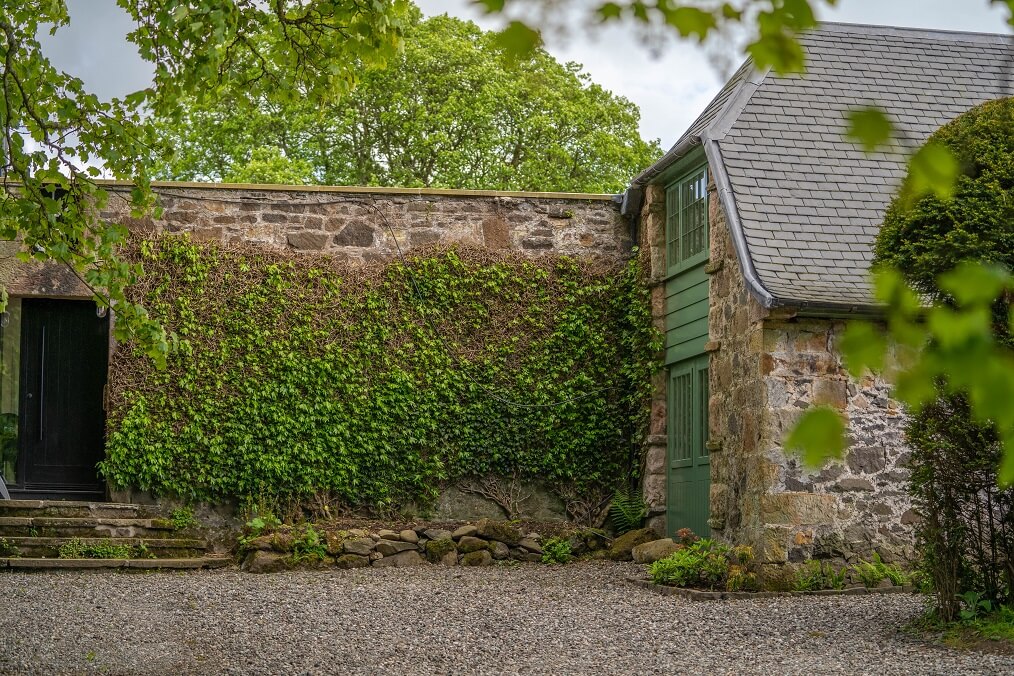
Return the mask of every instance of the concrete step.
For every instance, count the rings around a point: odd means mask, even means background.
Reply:
[[[166,519],[133,518],[72,517],[31,516],[0,516],[0,537],[143,537],[148,536],[163,537],[174,532],[172,522]]]
[[[144,518],[152,516],[150,507],[135,504],[88,501],[33,500],[0,500],[0,517],[39,517],[43,516],[54,517],[91,518]]]
[[[29,558],[60,558],[61,547],[74,540],[84,546],[96,547],[111,546],[128,546],[136,549],[131,554],[130,558],[190,558],[202,556],[207,547],[205,540],[180,538],[134,538],[128,537],[106,538],[27,537],[5,537],[0,540],[0,554],[9,557],[13,556]]]
[[[98,569],[159,570],[201,569],[221,568],[228,566],[234,562],[230,557],[216,556],[205,556],[173,559],[69,559],[47,558],[20,558],[0,557],[0,570],[65,570]]]

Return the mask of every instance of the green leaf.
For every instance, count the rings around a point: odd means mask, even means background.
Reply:
[[[697,37],[698,41],[703,41],[707,36],[709,32],[717,27],[717,20],[713,14],[695,7],[681,6],[674,9],[662,9],[666,23],[675,28],[679,32],[680,36],[685,38],[693,36]]]
[[[845,448],[845,427],[840,413],[830,407],[822,406],[813,408],[805,412],[787,437],[784,444],[787,451],[799,453],[806,465],[816,468],[821,467],[827,460],[841,458]]]
[[[618,4],[614,2],[607,2],[598,7],[596,11],[599,17],[603,22],[613,20],[620,19],[622,16],[623,8]]]
[[[503,11],[507,0],[472,0],[472,4],[479,5],[486,13],[498,13]]]
[[[889,141],[893,133],[893,125],[885,112],[879,107],[869,106],[850,110],[847,117],[848,123],[847,136],[861,145],[866,153],[872,153]]]
[[[839,346],[843,355],[846,367],[855,378],[861,376],[864,370],[879,371],[883,369],[887,345],[886,336],[871,323],[863,321],[851,321],[848,325],[840,341]]]
[[[988,304],[992,304],[1005,288],[1011,288],[1012,282],[1011,273],[1001,266],[984,264],[968,261],[961,264],[953,270],[940,276],[938,280],[940,287],[952,295],[959,305],[966,306]]]
[[[958,162],[952,151],[944,145],[936,142],[929,142],[919,149],[910,160],[908,179],[905,187],[907,200],[911,201],[928,194],[935,195],[938,199],[947,200],[952,197],[959,172]]]
[[[496,34],[496,42],[507,54],[515,58],[524,58],[529,56],[541,46],[542,40],[540,33],[523,22],[513,20],[508,26]]]

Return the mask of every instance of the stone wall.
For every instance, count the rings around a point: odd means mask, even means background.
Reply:
[[[765,322],[762,364],[766,403],[762,442],[767,457],[771,486],[761,502],[761,520],[764,529],[765,557],[770,562],[798,562],[810,558],[831,558],[853,560],[857,557],[869,558],[875,550],[888,562],[912,558],[914,514],[905,487],[910,473],[905,465],[909,455],[904,436],[905,417],[899,403],[891,397],[890,386],[880,378],[869,374],[857,381],[847,374],[836,346],[846,325],[842,322],[818,319],[770,319]],[[802,467],[797,457],[785,454],[780,443],[800,414],[810,405],[829,405],[846,417],[849,445],[843,461],[828,462],[820,471]]]
[[[710,253],[707,271],[710,276],[709,303],[709,345],[711,349],[709,369],[709,434],[711,474],[710,525],[714,534],[734,543],[756,544],[761,527],[759,520],[761,497],[770,489],[772,471],[764,455],[761,436],[764,418],[765,400],[761,369],[764,322],[767,312],[747,289],[723,209],[711,183],[709,190]]]
[[[579,256],[628,257],[631,246],[629,229],[611,195],[590,195],[378,188],[245,186],[163,182],[153,184],[163,213],[157,218],[132,219],[127,200],[131,186],[123,182],[99,181],[111,193],[107,208],[100,213],[101,218],[126,224],[134,231],[189,233],[195,238],[225,243],[245,242],[341,256],[364,262],[389,259],[421,245],[462,243],[534,254],[549,252]],[[21,246],[15,242],[0,242],[0,282],[12,297],[92,298],[91,290],[67,267],[49,262],[20,262],[14,257]]]
[[[292,188],[160,183],[154,189],[164,210],[160,218],[128,219],[125,186],[109,185],[113,195],[102,217],[161,232],[187,232],[202,240],[255,243],[304,251],[325,252],[362,261],[391,259],[401,247],[403,252],[422,245],[460,243],[537,253],[549,251],[580,256],[626,257],[631,249],[628,228],[611,196],[465,191],[368,188]]]
[[[732,243],[725,215],[716,198],[711,200],[710,324],[711,352],[709,424],[712,448],[711,525],[717,535],[731,542],[754,545],[761,563],[780,565],[816,558],[855,561],[857,557],[869,558],[875,550],[888,562],[912,558],[914,517],[905,488],[907,451],[904,441],[904,416],[887,383],[869,374],[857,382],[846,372],[836,345],[846,325],[838,320],[800,317],[796,308],[764,309],[748,290]],[[830,462],[818,471],[803,467],[797,455],[785,452],[782,442],[807,407],[824,404],[839,410],[847,420],[849,447],[843,461]],[[769,567],[768,576],[780,575]]]
[[[425,525],[384,528],[360,528],[336,529],[320,526],[310,531],[304,526],[281,526],[274,532],[246,539],[240,545],[243,571],[256,573],[275,572],[297,566],[336,567],[343,569],[370,567],[411,567],[429,564],[448,566],[487,566],[502,561],[540,562],[543,558],[543,545],[549,541],[539,532],[519,530],[516,523],[484,519],[477,522],[458,525]],[[606,538],[596,531],[573,530],[557,537],[567,541],[571,555],[580,555],[593,552],[605,554]],[[306,557],[307,539],[320,547],[314,556]]]
[[[648,527],[653,528],[659,533],[666,533],[666,508],[668,473],[667,400],[667,384],[666,371],[664,367],[653,379],[649,429],[644,451],[642,490],[648,509]],[[642,267],[647,273],[647,281],[650,293],[654,327],[665,334],[665,279],[666,275],[665,222],[665,192],[663,186],[651,185],[646,187],[638,231],[639,254],[642,258]]]

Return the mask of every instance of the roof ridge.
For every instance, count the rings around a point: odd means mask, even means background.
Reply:
[[[896,26],[842,22],[820,21],[817,29],[814,33],[830,32],[866,35],[874,34],[879,35],[894,35],[916,37],[926,37],[930,36],[939,39],[943,36],[949,37],[951,42],[975,42],[1002,43],[1014,40],[1014,33],[1000,33],[969,31],[958,31],[942,29]]]

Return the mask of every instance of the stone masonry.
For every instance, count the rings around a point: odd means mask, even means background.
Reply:
[[[113,195],[102,217],[124,221],[133,227],[164,232],[186,232],[199,239],[224,243],[247,242],[311,252],[324,252],[366,262],[394,258],[399,248],[404,251],[423,245],[461,243],[533,253],[548,252],[585,256],[627,257],[630,247],[628,228],[610,195],[585,195],[373,188],[359,188],[226,186],[211,184],[159,183],[154,189],[164,210],[160,218],[129,219],[125,197],[129,188],[114,184],[107,187]]]
[[[851,560],[878,552],[887,562],[912,558],[914,513],[905,492],[907,451],[904,440],[904,415],[885,381],[869,373],[857,381],[847,374],[836,346],[846,325],[842,320],[800,316],[798,308],[766,309],[748,292],[722,207],[710,185],[710,259],[707,270],[710,276],[709,340],[710,364],[709,445],[711,464],[710,523],[714,536],[733,543],[753,545],[771,578],[789,574],[793,564],[812,558]],[[832,406],[846,418],[849,446],[844,458],[816,470],[802,466],[798,456],[784,452],[783,439],[806,408],[821,404]],[[645,492],[658,526],[664,524],[666,457],[666,379],[662,373],[656,380],[646,458]],[[652,185],[646,192],[639,242],[650,266],[654,316],[661,329],[664,321],[664,190]]]
[[[648,507],[648,521],[646,525],[660,533],[666,533],[666,510],[668,471],[666,373],[664,368],[654,376],[650,406],[649,432],[645,445],[642,489],[645,501]],[[639,254],[642,259],[642,267],[646,272],[651,301],[653,323],[656,329],[665,333],[665,278],[666,274],[665,225],[665,200],[664,187],[650,184],[646,189],[644,206],[642,210],[639,232]]]

